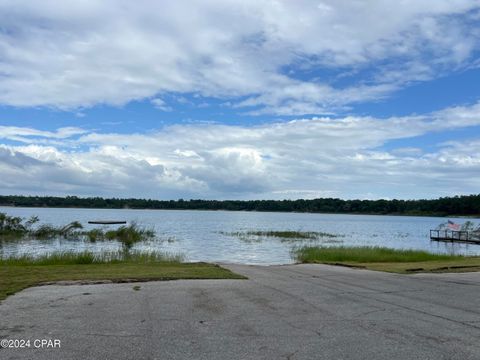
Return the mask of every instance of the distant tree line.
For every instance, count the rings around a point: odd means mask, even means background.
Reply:
[[[460,215],[476,216],[480,215],[480,195],[475,195],[448,197],[430,200],[345,200],[334,198],[323,198],[308,200],[303,199],[293,200],[203,200],[197,199],[185,200],[181,199],[175,200],[130,199],[93,197],[85,198],[73,196],[61,197],[17,196],[13,195],[7,196],[0,196],[0,206],[37,207],[108,208],[113,209],[123,208],[138,209],[203,210],[254,211],[289,212],[327,213],[356,214],[376,214],[445,216]]]

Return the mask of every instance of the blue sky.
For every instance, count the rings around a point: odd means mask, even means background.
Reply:
[[[343,198],[430,198],[478,192],[480,181],[480,4],[479,0],[382,2],[320,1],[219,1],[157,2],[144,0],[136,2],[85,1],[67,5],[62,2],[1,1],[0,7],[0,193],[18,194],[141,197],[165,199],[190,198],[241,199],[338,197]]]

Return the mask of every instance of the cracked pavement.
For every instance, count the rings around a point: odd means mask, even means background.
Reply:
[[[0,303],[0,339],[61,339],[61,349],[0,349],[0,359],[272,359],[480,359],[480,273],[399,275],[323,265],[248,266],[244,265],[223,265],[234,271],[249,276],[249,280],[187,280],[125,284],[74,285],[51,285],[27,289]]]

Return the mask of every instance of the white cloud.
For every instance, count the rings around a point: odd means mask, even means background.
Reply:
[[[60,128],[53,132],[51,131],[43,131],[35,129],[23,127],[9,126],[0,126],[0,139],[10,140],[22,142],[26,143],[39,142],[59,142],[55,140],[71,138],[72,136],[79,135],[86,133],[86,131],[82,129],[75,127],[66,127]]]
[[[348,117],[337,119],[327,117],[299,120],[247,127],[212,124],[176,125],[149,133],[128,134],[100,133],[78,129],[63,129],[53,132],[15,127],[11,128],[3,127],[0,133],[12,140],[19,136],[30,140],[10,145],[0,145],[0,187],[4,192],[73,194],[130,197],[128,196],[163,198],[268,198],[334,196],[349,198],[369,198],[382,197],[419,198],[477,192],[480,185],[480,140],[474,138],[462,143],[452,141],[439,144],[432,151],[404,146],[388,151],[381,146],[393,140],[411,138],[435,132],[440,132],[480,125],[480,102],[471,106],[449,108],[431,114],[381,119],[370,117]]]
[[[169,112],[173,110],[170,106],[167,105],[165,101],[160,98],[154,98],[156,99],[152,99],[151,102],[154,106],[157,109],[162,111]]]
[[[0,33],[0,103],[17,106],[49,106],[66,109],[89,107],[98,104],[120,105],[133,100],[151,98],[164,93],[191,93],[231,100],[235,106],[253,105],[244,109],[254,114],[272,113],[281,114],[328,113],[349,104],[383,97],[413,81],[430,79],[445,72],[471,65],[473,52],[479,48],[479,30],[474,21],[462,22],[460,18],[478,16],[479,0],[411,0],[399,2],[374,1],[364,2],[340,1],[207,0],[189,1],[94,1],[68,2],[49,0],[34,2],[23,0],[2,0],[0,4],[0,19],[2,26]],[[319,74],[303,81],[293,76],[297,70],[333,69],[343,74],[373,67],[376,71],[370,79],[361,77],[345,88],[334,86]],[[237,103],[236,96],[244,97]],[[156,105],[162,110],[167,105]]]

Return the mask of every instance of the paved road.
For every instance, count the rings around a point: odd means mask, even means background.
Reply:
[[[250,280],[206,280],[72,286],[46,286],[29,289],[9,298],[0,305],[0,338],[23,339],[35,339],[60,339],[61,349],[0,349],[0,359],[116,359],[369,359],[463,359],[480,359],[480,273],[424,275],[406,276],[320,265],[300,265],[267,267],[230,265],[230,269],[248,276]],[[136,285],[142,287],[137,291],[132,288]]]

